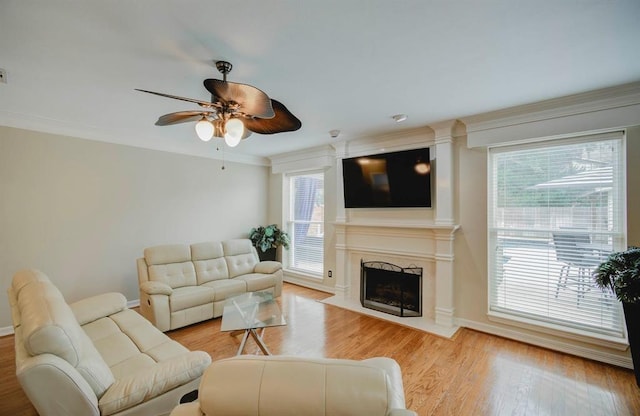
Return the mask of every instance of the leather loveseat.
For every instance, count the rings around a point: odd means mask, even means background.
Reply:
[[[283,278],[281,263],[273,261],[260,261],[256,250],[249,239],[233,239],[220,242],[206,242],[188,245],[182,244],[154,246],[144,250],[144,257],[137,260],[141,314],[162,331],[171,330],[216,317],[221,316],[226,298],[248,292],[261,291],[271,292],[274,298],[281,295]]]
[[[355,416],[416,416],[415,412],[406,409],[401,370],[396,361],[385,357],[370,358],[362,361],[320,358],[307,358],[288,356],[239,356],[213,362],[203,375],[200,385],[198,401],[180,405],[172,411],[171,416],[257,415],[264,416],[319,416],[332,415]]]
[[[118,293],[107,293],[87,298],[71,304],[66,303],[63,296],[46,275],[36,270],[24,270],[16,273],[8,290],[15,335],[16,374],[20,384],[39,414],[43,416],[94,415],[167,415],[179,402],[182,396],[198,387],[201,375],[211,362],[211,357],[203,351],[190,351],[155,328],[140,314],[127,308],[125,296]]]

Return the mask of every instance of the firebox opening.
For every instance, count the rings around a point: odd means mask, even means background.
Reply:
[[[360,298],[362,306],[401,317],[417,317],[422,316],[422,268],[416,267],[403,268],[393,264],[379,261],[365,262],[361,261],[361,289]]]

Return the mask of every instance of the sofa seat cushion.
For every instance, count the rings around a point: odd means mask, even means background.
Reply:
[[[213,303],[215,292],[212,288],[205,286],[197,286],[187,286],[174,289],[174,290],[169,299],[170,308],[172,312],[178,311],[203,305],[209,303]]]
[[[166,361],[184,354],[190,350],[155,329],[152,324],[139,314],[134,311],[128,309],[121,312],[84,325],[83,328],[110,368],[115,378],[120,379],[130,374],[152,366],[161,361]]]
[[[192,351],[162,362],[155,363],[145,369],[131,373],[117,380],[105,393],[100,399],[98,403],[101,415],[110,415],[137,405],[196,379],[200,376],[210,363],[210,358],[207,353],[200,351]]]
[[[264,290],[272,288],[276,286],[277,279],[274,275],[270,275],[259,273],[251,273],[236,277],[235,280],[242,280],[246,282],[247,290],[251,292],[255,291]]]
[[[140,350],[127,334],[121,331],[117,324],[111,319],[107,318],[103,318],[85,325],[83,328],[92,340],[94,345],[117,378],[122,375],[113,371],[119,364],[125,362],[132,358],[141,354]]]
[[[99,400],[98,405],[103,415],[113,414],[148,400],[172,389],[197,379],[210,362],[210,356],[203,352],[192,352],[156,329],[150,322],[133,310],[127,309],[122,311],[86,324],[82,328],[105,360],[116,380]]]
[[[245,293],[247,290],[247,285],[245,280],[239,279],[226,279],[224,280],[218,280],[209,282],[204,284],[203,286],[211,287],[215,291],[214,302],[223,301],[227,298]]]

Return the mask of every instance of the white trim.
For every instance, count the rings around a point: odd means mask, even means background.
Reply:
[[[486,316],[490,321],[534,331],[549,334],[558,337],[565,338],[583,343],[591,344],[621,351],[625,351],[629,346],[626,339],[611,336],[595,334],[590,332],[569,327],[564,327],[560,325],[537,321],[533,319],[515,316],[505,313],[490,311]]]
[[[1,327],[0,330],[0,337],[4,336],[13,335],[14,333],[14,328],[11,326],[7,326],[9,327]]]
[[[319,279],[315,277],[309,277],[302,274],[293,272],[288,270],[284,270],[284,280],[285,282],[312,289],[331,294],[335,294],[335,288],[328,286],[324,285],[321,278]]]
[[[462,118],[467,130],[467,144],[468,148],[489,146],[543,138],[555,138],[560,136],[606,129],[620,129],[638,124],[640,113],[640,81],[615,87],[603,89],[505,109]]]
[[[270,157],[272,174],[291,173],[313,171],[311,170],[322,171],[333,166],[335,158],[335,153],[334,149],[328,146],[324,146],[277,155]]]
[[[587,347],[572,344],[558,340],[551,340],[545,337],[530,334],[519,331],[515,329],[508,329],[493,325],[465,319],[459,318],[456,321],[458,325],[464,327],[486,333],[553,350],[621,367],[633,369],[633,364],[630,357],[625,357]]]
[[[389,133],[352,139],[347,142],[332,145],[336,150],[336,155],[340,158],[364,156],[373,154],[407,150],[430,147],[435,146],[435,138],[434,131],[429,127],[421,127],[412,129]]]

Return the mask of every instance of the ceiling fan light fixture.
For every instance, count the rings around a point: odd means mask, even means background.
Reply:
[[[214,127],[212,123],[204,116],[203,116],[201,120],[196,123],[195,128],[196,132],[198,136],[202,141],[206,142],[210,141],[214,134]]]
[[[206,142],[215,137],[223,138],[228,146],[234,147],[253,133],[268,135],[299,130],[302,125],[299,119],[288,110],[284,104],[271,98],[265,93],[259,89],[250,85],[227,81],[227,74],[232,70],[232,65],[225,61],[216,61],[216,67],[223,76],[223,80],[215,79],[205,79],[203,83],[205,88],[211,95],[211,102],[141,89],[135,90],[155,95],[188,102],[199,105],[202,109],[176,112],[162,115],[154,125],[163,126],[196,121],[196,132],[199,138]]]
[[[225,122],[225,130],[224,139],[226,144],[230,147],[236,147],[240,142],[243,136],[244,132],[244,125],[240,119],[236,118],[231,118]]]

